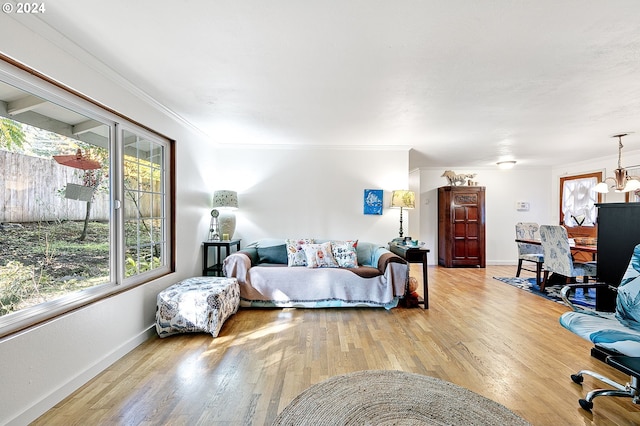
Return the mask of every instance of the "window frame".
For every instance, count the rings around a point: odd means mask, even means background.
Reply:
[[[559,184],[559,224],[564,227],[564,220],[563,203],[564,197],[564,184],[566,181],[590,178],[596,178],[596,182],[601,182],[603,178],[603,174],[601,170],[598,172],[593,172],[560,177]],[[597,230],[597,222],[590,226],[574,226],[570,227],[569,231],[579,234],[595,234],[595,230]],[[598,193],[596,203],[602,203],[602,194]]]
[[[116,178],[110,178],[111,189],[110,194],[111,205],[110,212],[110,277],[109,282],[71,293],[49,301],[0,317],[0,339],[30,328],[70,312],[137,287],[175,271],[175,141],[76,91],[1,53],[0,54],[0,81],[13,86],[28,93],[101,122],[110,127],[110,172]],[[122,127],[143,134],[164,146],[164,163],[166,172],[164,176],[165,196],[164,211],[165,215],[166,251],[164,264],[156,269],[125,278],[124,273],[124,250],[123,213],[122,202],[124,193],[123,164],[123,152],[120,135]]]

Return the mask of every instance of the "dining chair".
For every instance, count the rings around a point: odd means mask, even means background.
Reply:
[[[540,287],[544,258],[542,245],[517,242],[518,250],[518,266],[517,268],[516,277],[519,277],[522,270],[524,270],[536,273],[536,284]],[[518,222],[515,226],[517,239],[530,240],[540,240],[539,227],[538,223],[524,222]],[[523,261],[532,262],[536,264],[536,270],[523,268]]]
[[[539,290],[544,291],[548,278],[549,272],[565,277],[568,284],[577,277],[583,277],[583,282],[587,283],[590,277],[597,277],[597,269],[596,262],[575,262],[573,259],[566,229],[564,227],[555,225],[541,225],[539,230],[540,232],[544,258],[544,273],[542,282]]]

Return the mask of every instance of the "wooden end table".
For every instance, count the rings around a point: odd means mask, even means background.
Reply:
[[[410,245],[397,244],[393,242],[389,242],[389,247],[390,251],[406,260],[409,263],[422,263],[423,281],[423,293],[424,295],[423,300],[418,302],[419,304],[423,304],[424,309],[428,309],[429,302],[428,297],[428,274],[427,255],[431,250],[421,247],[414,247]]]

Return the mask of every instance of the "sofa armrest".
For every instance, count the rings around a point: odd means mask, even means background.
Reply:
[[[409,276],[409,266],[406,260],[384,248],[381,248],[376,251],[377,262],[377,266],[381,274],[384,275],[388,283],[393,288],[393,295],[399,297],[404,297],[406,294]]]
[[[229,278],[236,278],[239,284],[248,283],[249,279],[248,276],[248,272],[252,265],[251,253],[246,251],[240,251],[231,254],[224,259],[223,266],[224,275]]]
[[[379,262],[381,256],[391,252],[387,249],[379,246],[373,249],[371,255],[370,262],[368,265],[375,267],[380,267]],[[384,267],[379,271],[384,274]]]
[[[249,258],[251,262],[251,266],[255,266],[259,263],[258,250],[256,247],[245,247],[245,248],[237,252],[237,253],[241,253],[245,254]]]
[[[389,264],[393,262],[403,264],[407,264],[406,260],[395,254],[391,252],[387,251],[386,253],[381,253],[379,257],[378,256],[377,267],[382,275],[384,274]]]

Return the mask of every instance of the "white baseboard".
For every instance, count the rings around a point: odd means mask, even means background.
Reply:
[[[497,266],[517,266],[518,261],[508,260],[492,260],[490,261],[486,261],[486,265]]]

